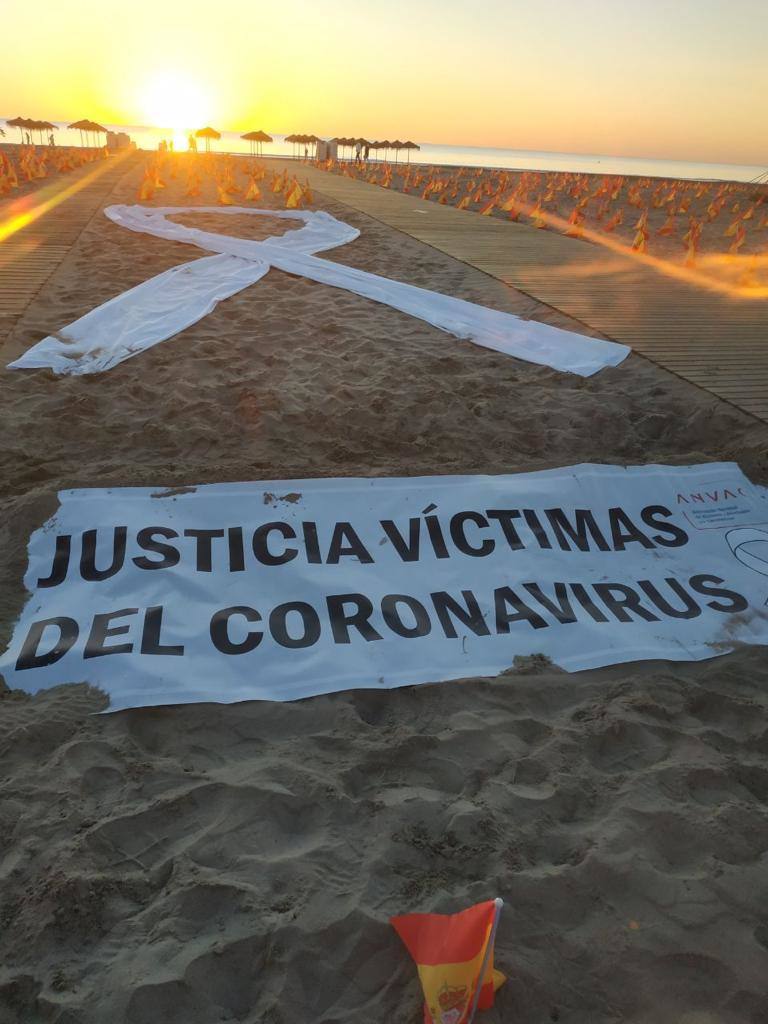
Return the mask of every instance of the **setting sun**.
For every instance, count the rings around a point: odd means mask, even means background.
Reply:
[[[174,70],[167,70],[153,74],[145,83],[140,93],[139,100],[143,118],[148,124],[172,131],[175,136],[183,138],[190,129],[199,128],[210,120],[213,112],[210,97],[198,80],[185,73]]]

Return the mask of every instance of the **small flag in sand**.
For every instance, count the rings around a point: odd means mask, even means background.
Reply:
[[[303,192],[299,184],[296,180],[286,196],[285,205],[287,209],[291,209],[298,208],[301,204],[303,196]]]
[[[493,963],[495,935],[503,900],[497,899],[478,904],[455,915],[425,914],[409,914],[391,918],[391,922],[417,965],[424,996],[424,1024],[471,1024],[478,1009],[488,1009],[493,1005],[495,992],[505,980],[505,976],[494,969]]]
[[[245,196],[246,200],[254,201],[262,198],[261,190],[256,182],[255,178],[251,178],[250,184]]]

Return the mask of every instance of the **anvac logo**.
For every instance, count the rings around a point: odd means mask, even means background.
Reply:
[[[678,505],[685,504],[714,504],[718,505],[728,501],[738,500],[740,497],[745,498],[749,497],[742,487],[738,487],[734,489],[726,487],[721,489],[716,489],[709,491],[690,492],[686,494],[678,492],[676,500]]]

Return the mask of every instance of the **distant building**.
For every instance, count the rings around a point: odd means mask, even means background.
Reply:
[[[107,147],[109,151],[120,151],[135,146],[127,133],[123,132],[113,132],[109,131],[107,134]]]

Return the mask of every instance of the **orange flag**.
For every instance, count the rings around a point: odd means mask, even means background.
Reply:
[[[734,240],[729,249],[729,254],[737,254],[739,249],[744,244],[746,232],[742,224],[738,229],[735,235]]]
[[[145,177],[142,181],[138,194],[138,198],[140,201],[144,201],[152,199],[154,194],[154,182],[145,176]]]
[[[643,253],[646,251],[647,233],[645,228],[640,228],[637,232],[633,241],[631,249]]]
[[[303,192],[297,180],[286,196],[285,205],[287,209],[299,208],[302,200]]]
[[[454,915],[426,914],[411,914],[393,917],[390,921],[416,963],[424,995],[424,1024],[471,1024],[478,1009],[488,1009],[493,1005],[495,992],[507,979],[493,967],[494,942],[502,901],[498,899],[481,903]]]
[[[533,227],[542,229],[546,227],[546,223],[542,215],[542,210],[538,201],[535,206],[531,211],[529,215]]]
[[[255,178],[252,178],[244,199],[253,201],[261,199],[262,195],[260,188],[256,182]]]
[[[619,209],[603,226],[603,230],[606,232],[612,232],[619,225],[623,223],[623,211]]]

